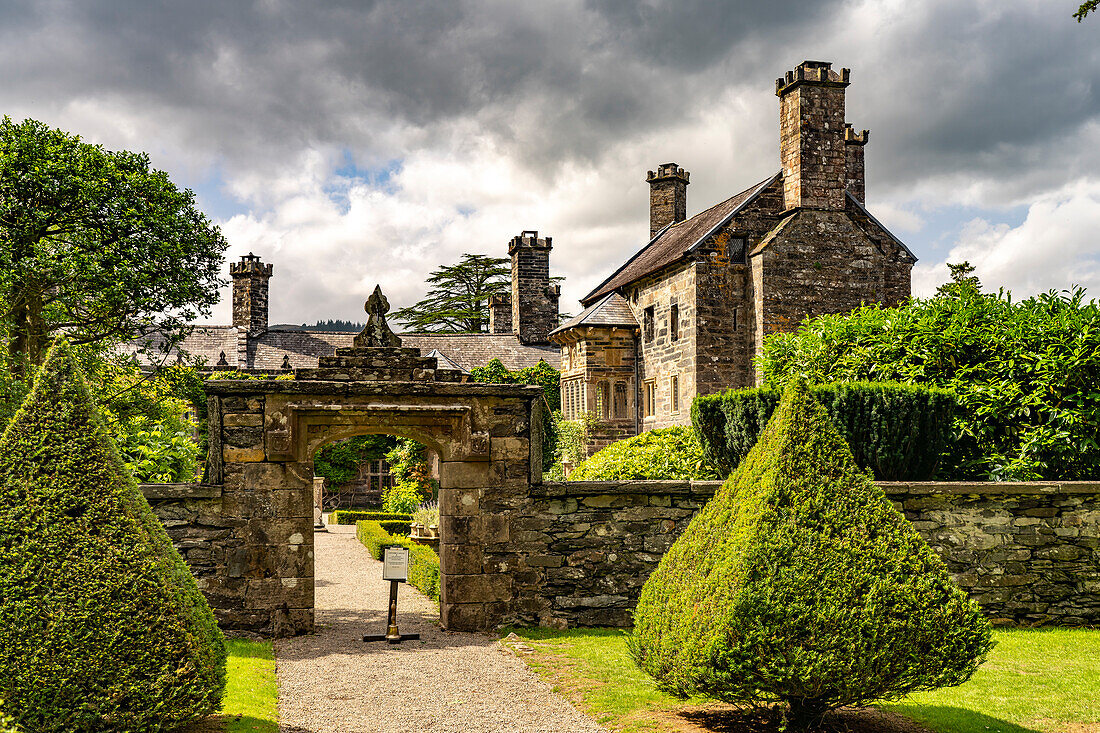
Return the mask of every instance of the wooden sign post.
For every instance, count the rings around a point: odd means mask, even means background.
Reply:
[[[390,580],[390,592],[387,630],[387,634],[367,635],[363,637],[363,642],[384,641],[394,644],[407,640],[419,640],[420,634],[401,634],[398,629],[397,618],[397,608],[398,582],[407,582],[409,554],[408,548],[397,546],[389,546],[384,549],[383,562],[383,580]]]

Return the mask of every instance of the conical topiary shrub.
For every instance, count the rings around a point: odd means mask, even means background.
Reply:
[[[107,438],[67,343],[55,343],[27,399],[0,437],[0,695],[5,710],[24,731],[162,731],[214,712],[219,708],[225,682],[226,644],[193,578]]]
[[[950,578],[944,564],[866,474],[859,471],[845,442],[803,384],[787,390],[756,446],[665,555],[644,586],[636,611],[632,650],[637,664],[655,679],[659,687],[677,696],[703,695],[738,704],[787,703],[787,722],[797,729],[813,725],[831,708],[896,698],[913,691],[960,684],[968,679],[991,647],[991,629],[977,607]]]

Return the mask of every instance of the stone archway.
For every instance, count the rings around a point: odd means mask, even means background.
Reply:
[[[498,561],[509,539],[508,512],[522,506],[532,484],[541,482],[540,387],[467,383],[459,372],[437,369],[435,360],[420,356],[419,350],[394,347],[355,347],[322,359],[318,369],[297,369],[294,380],[207,381],[210,446],[206,481],[222,485],[222,523],[228,535],[226,558],[204,589],[225,628],[253,629],[278,635],[305,633],[314,628],[312,457],[323,444],[365,433],[381,432],[414,438],[436,450],[440,456],[441,623],[451,630],[485,630],[507,617],[514,604],[512,563]]]

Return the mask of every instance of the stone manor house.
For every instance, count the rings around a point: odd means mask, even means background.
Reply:
[[[865,208],[864,151],[870,132],[856,132],[845,120],[845,89],[849,84],[849,70],[833,71],[830,63],[806,61],[775,82],[780,104],[780,171],[689,218],[687,213],[688,172],[674,163],[661,164],[646,176],[651,189],[649,241],[582,299],[583,312],[551,332],[550,338],[561,346],[562,398],[564,415],[575,419],[588,410],[601,421],[592,448],[654,428],[690,424],[690,407],[694,396],[757,383],[752,361],[768,334],[794,330],[804,317],[849,311],[865,303],[895,304],[909,296],[914,255]]]
[[[690,424],[690,406],[695,395],[756,384],[752,360],[768,334],[793,330],[805,316],[848,311],[864,303],[896,304],[910,295],[910,271],[917,258],[865,208],[864,151],[870,132],[856,132],[845,120],[845,94],[850,70],[833,71],[829,62],[805,61],[775,81],[779,105],[779,171],[688,219],[686,195],[690,174],[673,162],[660,165],[646,176],[651,189],[649,241],[582,299],[583,312],[559,326],[559,288],[550,278],[552,239],[527,230],[510,241],[511,289],[491,300],[489,333],[452,335],[401,333],[403,344],[437,358],[440,368],[467,371],[498,357],[510,370],[531,366],[543,360],[562,371],[562,406],[567,419],[590,411],[600,420],[589,449],[654,428]],[[351,345],[355,334],[268,327],[268,283],[274,268],[251,254],[233,265],[233,325],[199,328],[181,347],[215,368],[275,372],[317,366],[319,358]]]

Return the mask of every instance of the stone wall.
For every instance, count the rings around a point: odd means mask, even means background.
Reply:
[[[222,629],[257,629],[263,626],[244,612],[244,598],[247,590],[248,558],[241,554],[246,544],[242,532],[246,523],[243,519],[223,515],[223,487],[203,484],[143,484],[140,488],[155,514],[162,523],[174,545],[183,557],[211,606]],[[232,582],[223,582],[220,578],[229,576]]]
[[[806,316],[848,312],[865,303],[881,302],[884,296],[884,256],[874,242],[844,212],[818,211],[803,209],[789,216],[766,237],[750,258],[755,282],[761,285],[754,292],[758,350],[768,335],[794,331]]]
[[[696,393],[695,375],[696,331],[698,321],[696,314],[696,281],[695,262],[685,262],[656,276],[644,278],[632,286],[629,301],[635,317],[641,326],[639,337],[640,364],[637,402],[641,429],[645,430],[690,424],[690,405]],[[645,407],[647,383],[653,386],[655,403],[652,415],[645,416]],[[677,377],[679,394],[678,409],[673,412],[672,377]],[[653,325],[651,337],[646,337],[646,308],[653,308]],[[679,324],[678,337],[673,340],[672,305],[676,306]]]
[[[882,484],[888,495],[943,558],[957,581],[981,604],[987,615],[998,624],[1100,624],[1100,482],[1085,483],[959,484]],[[529,501],[510,522],[516,596],[527,599],[516,621],[555,626],[628,625],[639,590],[661,557],[697,511],[710,497],[721,482],[645,482],[548,483],[533,488]]]

